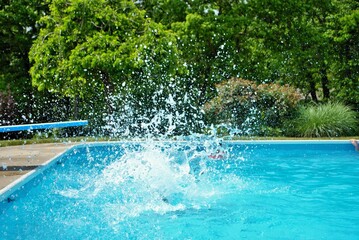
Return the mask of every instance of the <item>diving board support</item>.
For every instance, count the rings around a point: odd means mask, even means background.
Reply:
[[[88,121],[86,120],[79,120],[77,121],[68,121],[60,122],[44,123],[32,124],[16,125],[4,126],[0,126],[0,133],[10,132],[19,131],[28,131],[40,129],[49,129],[56,128],[75,127],[88,125]]]

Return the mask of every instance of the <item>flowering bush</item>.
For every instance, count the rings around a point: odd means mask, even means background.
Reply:
[[[3,125],[9,125],[18,124],[19,122],[19,113],[17,105],[15,100],[9,88],[6,92],[1,92],[0,90],[0,126]],[[13,132],[11,133],[0,133],[0,139],[4,139],[20,137],[21,136]]]
[[[281,134],[284,121],[290,117],[300,101],[304,98],[297,90],[287,85],[283,86],[274,83],[257,85],[255,82],[238,78],[232,78],[221,83],[216,86],[218,95],[209,102],[205,104],[204,108],[206,115],[206,122],[212,124],[224,124],[230,126],[230,128],[236,129],[237,133],[247,135],[276,135]]]
[[[7,92],[0,92],[0,125],[8,125],[17,123],[18,117],[18,111],[16,102],[11,93],[10,89],[9,88]]]

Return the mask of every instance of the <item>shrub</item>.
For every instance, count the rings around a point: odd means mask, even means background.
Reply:
[[[14,124],[18,123],[19,111],[18,113],[17,105],[14,98],[11,93],[10,89],[8,88],[7,92],[0,92],[0,125],[7,125]]]
[[[0,90],[0,126],[4,125],[8,125],[19,124],[20,122],[20,115],[19,113],[17,104],[10,90],[10,88],[8,88],[6,92],[1,92]],[[14,132],[9,132],[11,133],[0,133],[0,139],[7,139],[21,137],[20,135]]]
[[[319,105],[312,106],[308,106],[300,108],[298,117],[295,119],[294,124],[295,129],[298,135],[306,137],[335,137],[347,135],[354,135],[356,131],[357,123],[357,115],[355,111],[341,103],[327,103]]]
[[[298,103],[303,97],[297,90],[287,85],[283,86],[274,83],[258,85],[251,81],[238,78],[233,78],[216,85],[218,95],[209,102],[205,104],[204,108],[206,115],[206,119],[207,123],[218,125],[219,124],[226,124],[235,128],[238,134],[253,135],[276,135],[281,134],[281,128],[285,119],[289,118],[295,110]]]

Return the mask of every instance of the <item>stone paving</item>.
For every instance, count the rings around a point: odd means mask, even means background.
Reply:
[[[50,144],[33,144],[17,146],[0,147],[0,189],[2,189],[14,181],[38,166],[42,164],[56,156],[64,152],[75,144],[61,143],[52,143]]]

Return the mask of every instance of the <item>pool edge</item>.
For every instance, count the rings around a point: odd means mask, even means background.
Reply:
[[[32,170],[21,176],[0,190],[0,202],[2,202],[7,199],[11,198],[11,195],[19,189],[19,188],[27,183],[43,172],[45,170],[52,166],[56,161],[58,159],[64,154],[68,151],[72,150],[77,147],[82,145],[84,144],[80,144],[78,145],[73,145],[59,153],[55,156],[53,157],[41,164],[36,168]]]

